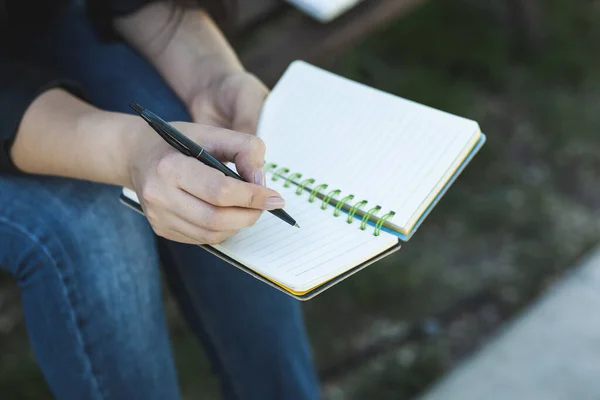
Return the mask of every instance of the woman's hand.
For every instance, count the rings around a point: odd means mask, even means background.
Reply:
[[[136,122],[137,150],[131,154],[129,173],[132,185],[140,200],[143,210],[154,230],[158,235],[174,241],[197,244],[218,244],[236,232],[255,223],[263,210],[283,208],[285,202],[277,192],[264,186],[265,179],[263,170],[265,146],[262,140],[253,135],[192,123],[173,123],[176,127],[202,146],[219,160],[235,162],[238,172],[248,183],[231,178],[193,158],[185,156],[167,144],[141,120]]]
[[[244,179],[255,184],[242,182],[226,176],[194,159],[184,156],[162,143],[151,144],[152,149],[144,151],[154,153],[154,157],[140,156],[136,157],[132,174],[134,185],[146,214],[155,232],[160,236],[180,242],[214,244],[219,243],[243,228],[252,225],[260,215],[260,210],[283,208],[285,202],[278,193],[265,187],[264,165],[265,145],[262,140],[254,136],[261,109],[268,92],[267,88],[254,76],[244,71],[236,70],[225,74],[216,70],[211,74],[205,70],[202,78],[207,84],[200,87],[192,98],[189,108],[195,124],[178,123],[178,127],[220,160],[235,162],[237,170]]]
[[[116,29],[127,42],[149,59],[186,105],[195,124],[179,124],[181,130],[223,161],[234,161],[239,172],[247,181],[265,184],[262,170],[264,159],[264,144],[255,136],[258,119],[268,91],[262,82],[246,71],[233,49],[207,13],[198,8],[184,8],[180,18],[173,19],[169,5],[161,2],[152,2],[133,14],[119,18],[115,22]],[[191,158],[178,154],[153,133],[146,133],[144,137],[151,136],[131,162],[129,177],[151,223],[157,233],[170,239],[194,243],[218,243],[238,230],[255,222],[261,210],[283,208],[283,202],[277,193],[260,185],[241,182],[231,179]]]
[[[203,70],[203,79],[205,83],[196,89],[189,103],[189,108],[195,122],[230,129],[241,132],[255,134],[257,124],[263,104],[268,94],[268,89],[257,77],[243,70],[237,69],[233,65],[228,74],[218,70],[210,71]],[[222,71],[228,68],[221,67]]]

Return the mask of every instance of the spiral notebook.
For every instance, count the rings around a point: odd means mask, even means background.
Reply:
[[[257,133],[267,144],[265,168],[268,186],[280,192],[287,202],[285,209],[300,225],[300,229],[289,226],[269,213],[264,213],[254,225],[239,232],[219,245],[203,246],[207,250],[266,283],[298,299],[305,300],[313,297],[360,270],[396,251],[413,236],[426,217],[485,141],[485,136],[476,122],[398,97],[347,79],[301,61],[295,61],[288,68],[267,98],[262,111]],[[121,200],[141,212],[135,192],[124,188]]]

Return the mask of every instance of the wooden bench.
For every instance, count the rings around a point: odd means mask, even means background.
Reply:
[[[365,0],[346,13],[331,22],[324,24],[314,20],[282,0],[246,0],[239,3],[232,41],[247,69],[257,75],[269,86],[273,86],[292,60],[301,59],[316,65],[325,66],[346,50],[363,38],[409,11],[426,0]]]

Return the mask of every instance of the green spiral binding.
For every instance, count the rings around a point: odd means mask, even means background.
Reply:
[[[355,196],[352,194],[350,194],[339,201],[335,208],[334,212],[334,216],[337,217],[340,215],[341,208],[343,208],[346,204],[349,201],[353,199],[354,199]]]
[[[395,215],[395,212],[394,211],[390,211],[382,217],[378,219],[378,221],[375,227],[374,235],[377,236],[379,236],[382,227],[386,220],[390,218]]]
[[[380,210],[381,210],[381,206],[377,205],[369,210],[363,217],[360,227],[361,230],[365,230],[368,222],[369,218]]]
[[[353,222],[354,218],[354,216],[358,210],[360,208],[368,203],[366,200],[363,200],[357,203],[352,206],[348,213],[347,223],[350,224]]]
[[[297,195],[301,195],[303,193],[304,189],[308,184],[312,184],[315,183],[315,180],[311,178],[309,178],[300,183],[300,184],[297,189],[296,192]]]
[[[281,178],[285,178],[284,187],[288,188],[296,179],[300,179],[303,175],[300,173],[290,173],[290,169],[283,167],[278,168],[278,164],[272,163],[266,163],[264,169],[265,173],[273,169],[277,169],[273,172],[272,181],[277,181]],[[386,221],[395,215],[395,211],[390,211],[377,219],[373,235],[378,236],[380,235],[382,228]],[[368,210],[361,219],[359,229],[365,230],[369,221],[382,207],[378,205]],[[361,200],[352,205],[348,211],[347,222],[350,225],[353,221],[355,216],[359,209],[369,202],[365,200]],[[335,207],[333,215],[337,218],[340,214],[342,209],[351,201],[356,197],[352,193],[338,201]],[[335,196],[341,195],[342,191],[338,189],[330,190],[322,199],[321,209],[326,210],[327,206]],[[321,191],[328,188],[328,184],[319,184],[310,190],[308,201],[313,203],[318,195],[322,196]],[[295,192],[297,195],[301,195],[304,191],[310,189],[306,186],[316,183],[314,178],[309,178],[300,182]],[[283,174],[289,174],[286,178]]]
[[[290,174],[286,179],[284,185],[284,187],[288,188],[293,180],[297,178],[298,179],[302,178],[302,174],[298,173],[292,173],[294,174]]]
[[[333,197],[340,194],[341,192],[341,190],[336,189],[331,191],[323,198],[321,206],[321,209],[324,210],[326,209],[329,202]]]
[[[283,175],[281,174],[286,174],[290,172],[291,171],[287,168],[283,167],[278,169],[274,172],[273,178],[272,176],[272,181],[276,181]]]
[[[329,186],[326,184],[321,184],[316,186],[312,189],[312,190],[308,200],[309,202],[313,203],[316,196],[320,189],[325,189]]]
[[[271,163],[267,163],[269,164],[266,164],[264,168],[264,172],[267,173],[269,170],[277,167],[277,164]]]

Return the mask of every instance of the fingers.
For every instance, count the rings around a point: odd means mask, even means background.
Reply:
[[[155,213],[149,212],[146,216],[157,235],[168,239],[191,244],[219,244],[242,229],[251,225],[260,217],[260,211],[226,208],[215,208],[200,201],[194,200],[199,202],[198,207],[193,207],[194,212],[185,212],[186,209],[177,209],[171,212],[165,211],[160,214],[160,220]]]
[[[256,209],[233,207],[218,207],[201,200],[182,190],[170,185],[148,185],[141,193],[141,198],[146,216],[158,235],[169,237],[169,233],[182,234],[190,239],[203,243],[212,243],[218,240],[222,240],[232,234],[255,223],[261,215],[261,211]],[[162,190],[156,190],[159,186]]]
[[[205,165],[195,159],[181,155],[174,154],[163,159],[158,163],[157,173],[164,180],[173,180],[175,186],[195,197],[217,207],[236,207],[263,210],[282,209],[285,205],[285,201],[278,192],[267,187],[241,181],[227,176],[215,169]]]
[[[190,224],[184,220],[178,220],[175,228],[164,235],[158,235],[178,242],[199,245],[205,244],[214,245],[220,244],[236,233],[236,231],[212,231],[200,228]]]
[[[264,142],[259,138],[253,135],[224,129],[189,123],[177,123],[178,127],[181,127],[183,133],[189,135],[191,139],[195,141],[218,159],[234,162],[237,170],[246,181],[253,182],[259,184],[265,182],[262,173],[266,146]]]
[[[235,207],[218,207],[196,198],[184,192],[180,192],[172,199],[176,205],[172,211],[176,216],[187,221],[194,226],[212,231],[237,231],[252,225],[257,221],[261,214],[260,210]]]
[[[245,180],[259,184],[265,184],[262,176],[263,172],[265,153],[266,147],[264,142],[259,138],[253,135],[230,131],[221,132],[219,139],[209,143],[208,144],[216,157],[221,157],[226,160],[234,162],[237,170]]]
[[[230,177],[215,169],[191,157],[186,156],[161,143],[161,156],[151,159],[150,168],[143,168],[144,173],[140,175],[141,181],[137,191],[146,215],[157,235],[184,243],[209,244],[218,244],[238,231],[256,223],[263,210],[282,209],[285,205],[285,201],[278,192],[264,186],[265,180],[263,171],[265,146],[262,140],[252,135],[194,123],[173,123],[186,134],[218,159],[235,162],[237,170],[247,182]]]

